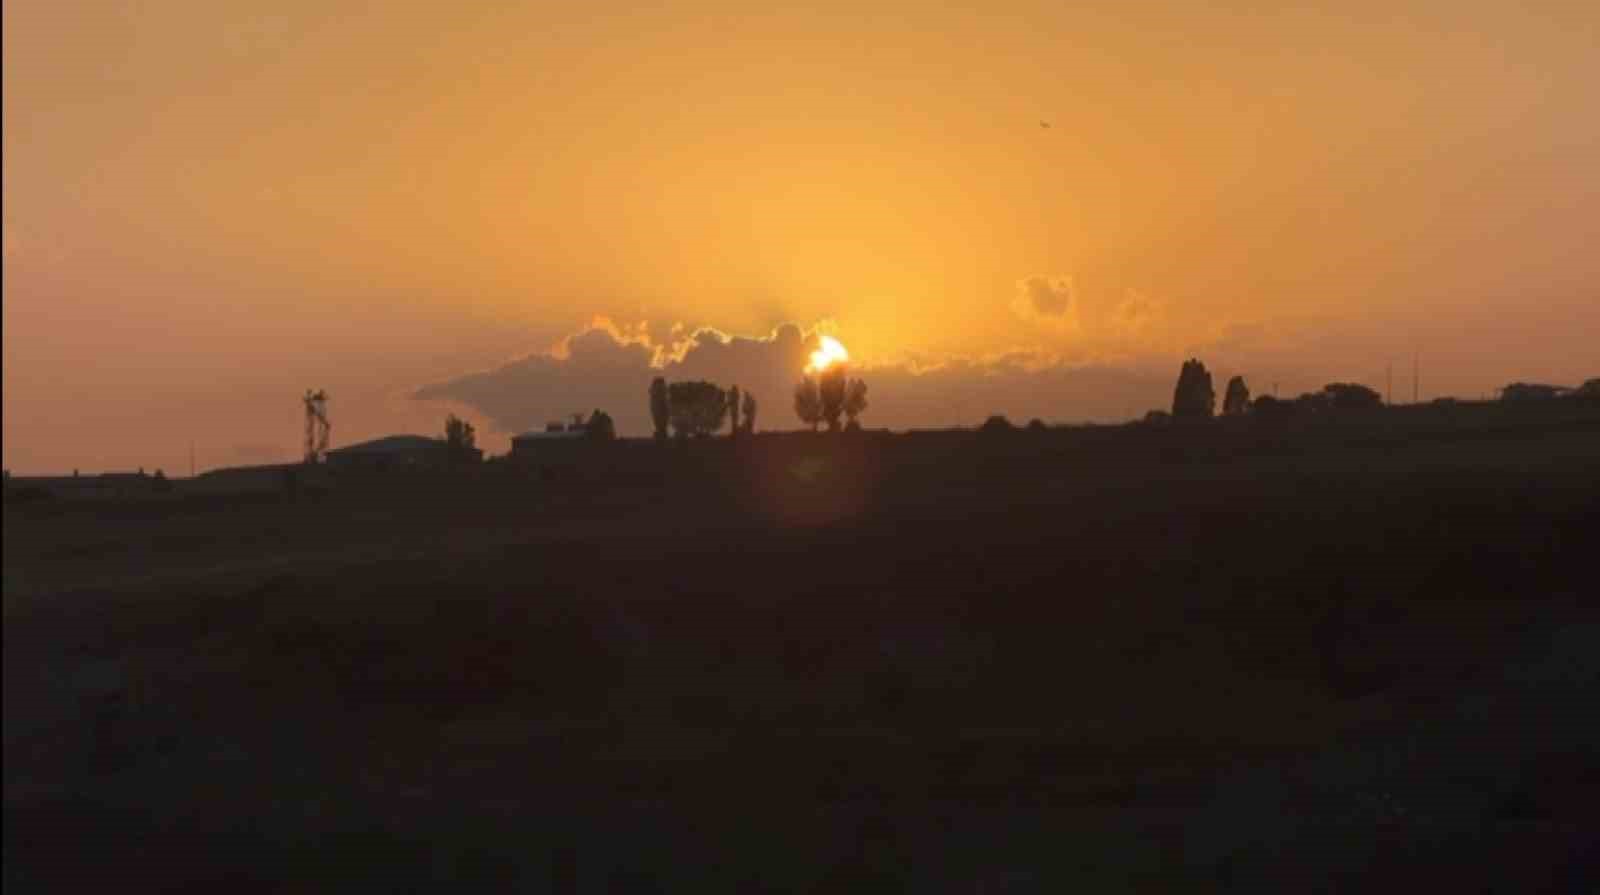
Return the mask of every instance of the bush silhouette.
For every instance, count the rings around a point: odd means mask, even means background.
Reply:
[[[1383,406],[1382,396],[1373,389],[1363,385],[1351,383],[1331,383],[1324,387],[1323,393],[1326,397],[1328,407],[1335,410],[1349,410],[1375,408]]]
[[[616,439],[616,431],[613,419],[606,413],[598,409],[594,409],[584,428],[586,436],[595,440],[607,441]]]
[[[447,460],[452,463],[460,463],[469,461],[476,452],[475,437],[475,428],[469,423],[451,414],[446,419],[446,433],[445,443]]]
[[[1545,400],[1561,396],[1568,391],[1562,387],[1545,384],[1516,382],[1506,385],[1501,391],[1501,401],[1516,401]]]
[[[1312,392],[1299,395],[1293,402],[1293,406],[1296,413],[1318,414],[1327,412],[1332,409],[1332,400],[1326,392]]]
[[[1255,398],[1251,405],[1251,414],[1263,422],[1275,422],[1285,420],[1293,413],[1294,405],[1290,402],[1282,401],[1271,395],[1263,395]]]

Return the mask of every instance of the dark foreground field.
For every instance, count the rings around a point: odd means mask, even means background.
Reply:
[[[1126,428],[985,435],[758,437],[741,444],[617,445],[586,468],[537,472],[492,466],[451,475],[348,478],[328,495],[107,505],[8,503],[5,516],[5,882],[8,890],[385,891],[1574,891],[1600,884],[1599,700],[1600,416],[1591,409],[1511,419],[1464,410],[1449,420],[1392,415],[1330,427]]]

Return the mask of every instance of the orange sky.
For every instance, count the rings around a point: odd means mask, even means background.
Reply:
[[[408,399],[415,388],[546,349],[598,316],[759,336],[783,323],[827,320],[860,364],[1028,353],[1043,363],[1175,370],[1182,353],[1287,382],[1377,378],[1421,346],[1427,391],[1475,394],[1515,378],[1570,383],[1600,373],[1600,254],[1594,251],[1600,208],[1600,11],[1580,2],[1339,3],[1262,13],[1240,4],[993,2],[971,11],[935,11],[936,4],[660,4],[484,4],[474,13],[435,3],[124,3],[4,3],[4,464],[17,471],[147,467],[186,471],[191,439],[204,467],[293,457],[297,449],[300,392],[320,386],[334,394],[335,440],[438,427],[441,408]],[[773,395],[767,425],[797,425]],[[1096,415],[1063,402],[1053,419]]]

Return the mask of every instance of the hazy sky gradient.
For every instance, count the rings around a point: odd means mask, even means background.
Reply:
[[[600,315],[666,336],[673,323],[759,337],[781,324],[829,321],[859,362],[891,368],[961,358],[978,366],[1019,352],[1056,366],[1169,371],[1191,350],[1215,366],[1310,386],[1335,377],[1380,382],[1392,357],[1398,383],[1420,345],[1426,393],[1477,394],[1514,378],[1568,383],[1600,374],[1600,233],[1600,10],[1579,2],[1246,4],[997,2],[962,12],[920,3],[762,8],[749,3],[565,4],[275,4],[6,2],[4,8],[4,464],[15,471],[186,466],[191,438],[205,467],[294,457],[304,388],[330,390],[336,443],[397,430],[435,430],[443,409],[409,400],[414,389],[550,348]],[[796,426],[784,395],[763,396],[765,426]],[[1063,391],[1053,420],[1100,414]],[[529,415],[561,402],[530,394]]]

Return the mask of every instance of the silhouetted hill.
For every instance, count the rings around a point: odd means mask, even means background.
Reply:
[[[718,890],[943,891],[1425,889],[1581,891],[1591,884],[1598,733],[1588,714],[1600,675],[1590,540],[1600,500],[1600,417],[1591,406],[1530,404],[1400,408],[1327,419],[895,435],[773,435],[667,444],[619,441],[563,463],[341,476],[321,498],[6,505],[5,741],[7,888],[450,889],[563,891]]]

